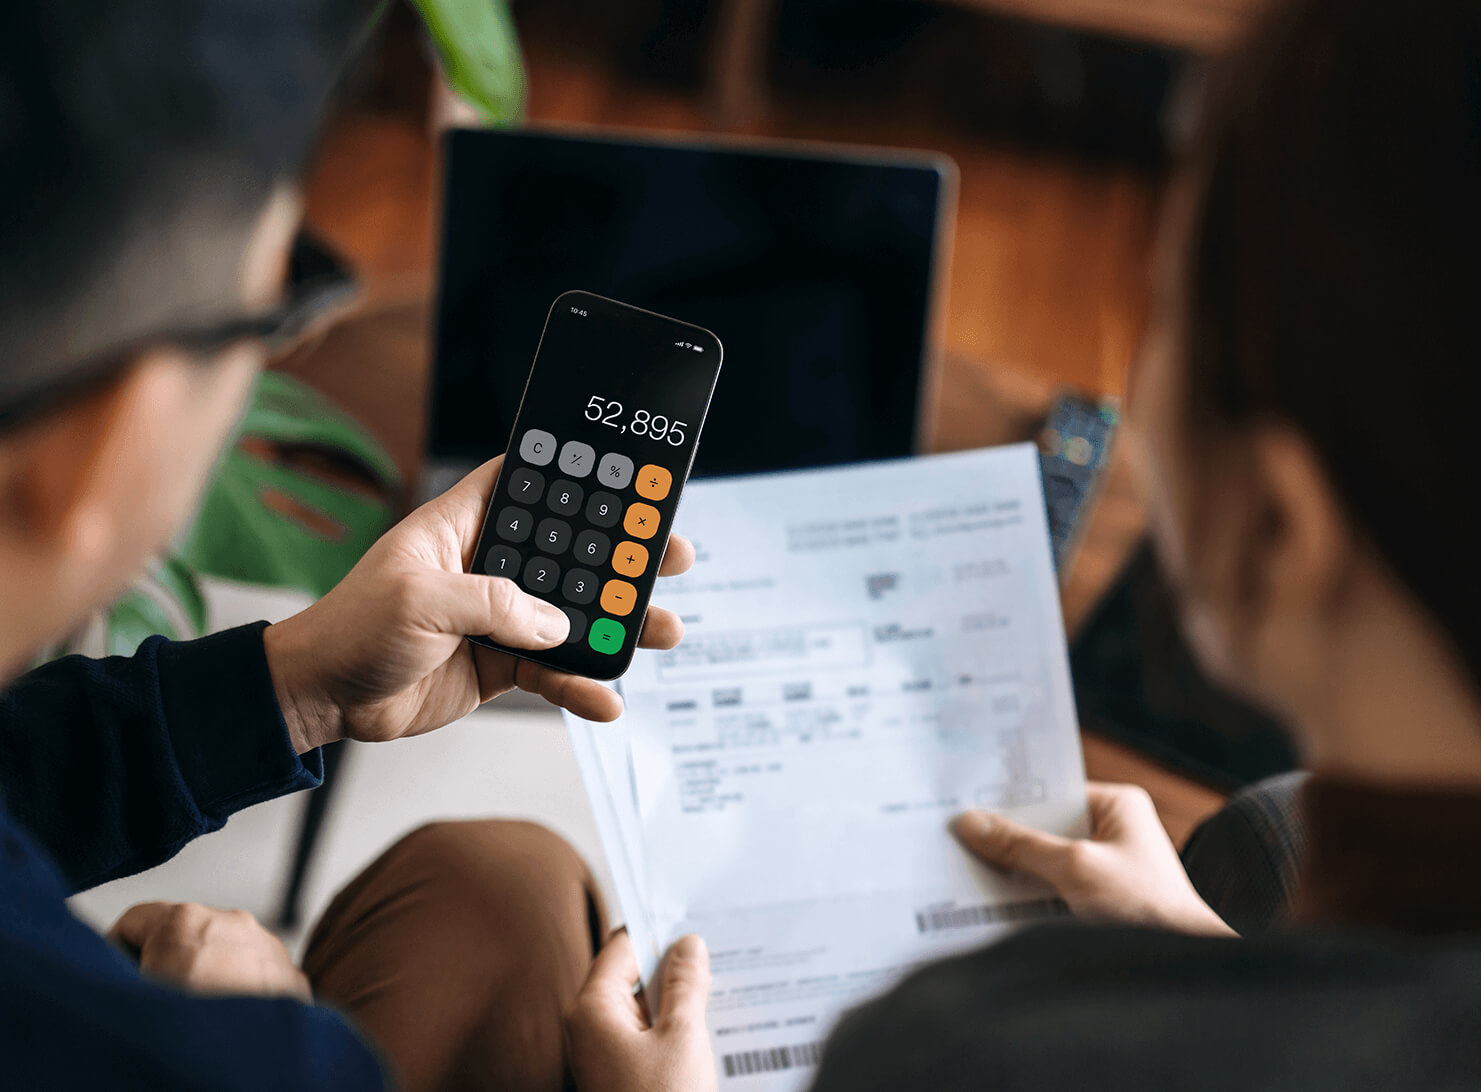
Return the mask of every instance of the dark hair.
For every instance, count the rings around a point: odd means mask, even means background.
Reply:
[[[0,405],[76,361],[157,331],[239,313],[240,264],[247,239],[273,188],[301,170],[325,99],[369,13],[366,0],[11,0],[0,43]]]
[[[1447,631],[1474,678],[1481,681],[1481,610],[1461,589],[1474,586],[1481,539],[1476,513],[1476,417],[1481,414],[1481,2],[1450,0],[1302,0],[1282,8],[1209,84],[1204,121],[1190,164],[1198,195],[1188,240],[1184,354],[1190,428],[1205,435],[1260,421],[1285,422],[1309,439],[1351,520]]]

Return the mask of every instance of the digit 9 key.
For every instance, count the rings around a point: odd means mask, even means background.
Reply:
[[[585,292],[570,291],[557,298],[548,314],[498,481],[494,487],[473,560],[473,571],[514,580],[524,591],[559,606],[571,620],[570,636],[560,647],[538,651],[508,648],[483,635],[469,635],[469,641],[573,674],[601,680],[617,679],[630,665],[685,482],[689,475],[722,360],[721,341],[706,329]]]

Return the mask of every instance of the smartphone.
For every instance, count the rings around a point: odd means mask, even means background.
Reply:
[[[1118,403],[1111,399],[1094,400],[1069,390],[1060,392],[1039,437],[1042,472],[1054,564],[1062,579],[1066,574],[1084,530],[1084,516],[1111,457],[1112,445],[1120,418]]]
[[[512,579],[525,591],[560,607],[570,619],[570,636],[560,647],[539,651],[506,648],[484,635],[470,635],[469,640],[562,671],[599,680],[617,679],[630,665],[722,362],[721,341],[708,330],[586,292],[570,290],[557,298],[548,314],[503,465],[491,497],[472,562],[473,571]]]

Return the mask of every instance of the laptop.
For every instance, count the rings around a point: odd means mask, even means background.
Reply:
[[[657,137],[560,129],[453,130],[446,136],[436,340],[425,468],[418,489],[424,499],[442,492],[479,463],[505,450],[549,306],[562,291],[583,289],[712,329],[726,345],[726,359],[693,472],[700,477],[822,466],[906,455],[925,448],[957,191],[955,166],[943,155],[788,142]]]

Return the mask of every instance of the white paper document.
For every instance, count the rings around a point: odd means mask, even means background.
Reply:
[[[1042,829],[1077,835],[1085,832],[1084,774],[1036,448],[1017,446],[851,467],[690,483],[677,527],[695,541],[698,559],[689,575],[662,583],[657,600],[685,618],[686,639],[672,652],[640,653],[620,684],[627,711],[616,725],[567,720],[622,907],[647,979],[667,945],[685,932],[699,932],[711,948],[714,978],[709,1017],[723,1089],[788,1090],[806,1087],[828,1031],[845,1010],[885,990],[916,965],[980,944],[1012,923],[1053,912],[1051,893],[1031,880],[994,873],[969,859],[947,832],[947,821],[966,807],[986,807]]]

